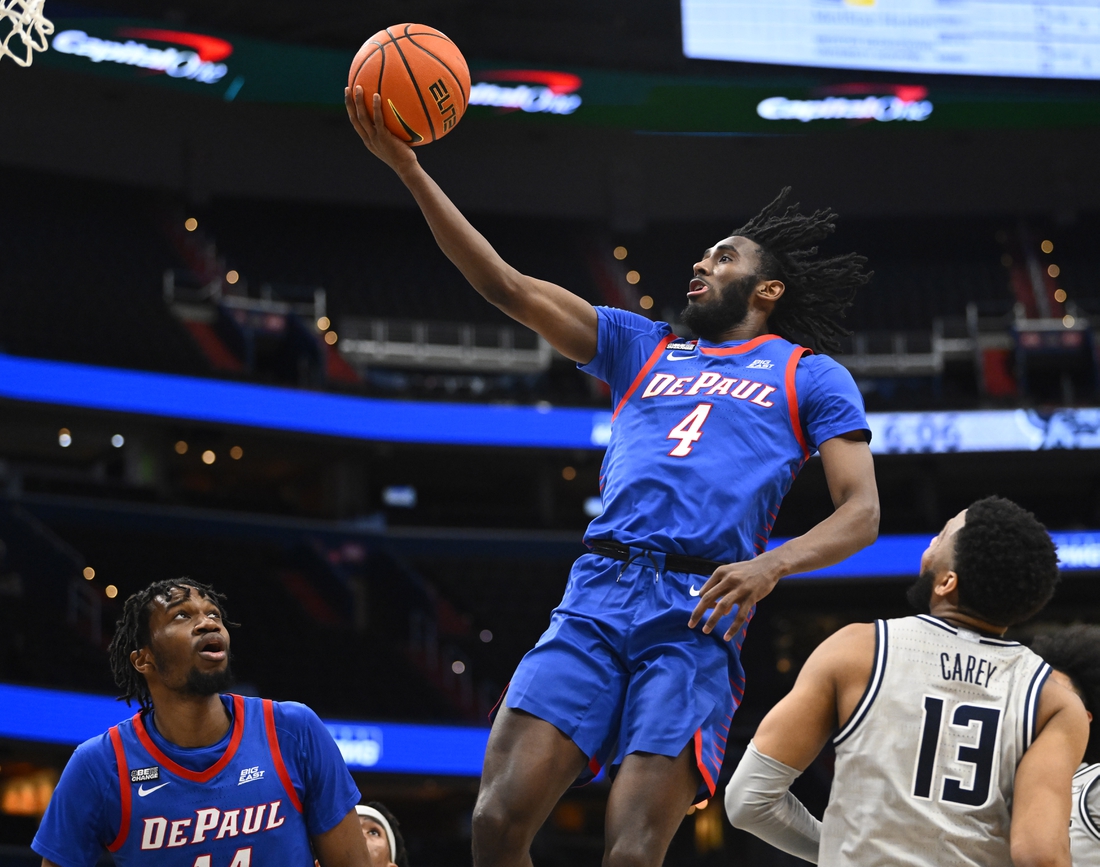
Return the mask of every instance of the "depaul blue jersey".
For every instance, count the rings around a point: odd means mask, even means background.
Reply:
[[[104,846],[118,865],[156,865],[162,867],[313,867],[310,837],[335,827],[358,802],[359,794],[333,740],[311,710],[300,705],[236,696],[221,696],[233,718],[230,730],[219,744],[194,750],[175,747],[158,734],[150,719],[138,715],[80,746],[67,766],[31,848],[62,867],[83,867],[95,864]]]
[[[599,307],[598,354],[581,368],[611,385],[614,408],[611,437],[601,473],[602,514],[590,523],[585,539],[612,539],[627,544],[726,562],[744,561],[763,551],[783,499],[800,468],[823,441],[848,432],[862,431],[870,438],[862,399],[850,374],[836,362],[769,333],[748,341],[720,344],[676,339],[669,326],[622,310]]]

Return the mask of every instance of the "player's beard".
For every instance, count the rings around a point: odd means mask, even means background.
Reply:
[[[185,694],[205,697],[222,692],[233,683],[230,658],[223,669],[211,672],[202,672],[195,666],[191,667],[182,685],[177,690]],[[158,669],[169,683],[177,680],[171,664],[165,656],[153,649],[153,657]]]
[[[930,602],[936,574],[931,570],[922,571],[918,578],[908,589],[906,597],[910,605],[920,613],[926,614],[930,613]]]
[[[698,337],[712,343],[722,342],[723,337],[730,329],[744,321],[748,313],[748,299],[759,280],[756,275],[749,275],[730,282],[722,290],[718,301],[710,302],[689,302],[680,315],[680,319]]]
[[[233,679],[230,667],[228,663],[223,670],[210,672],[201,672],[196,668],[192,668],[189,673],[183,691],[189,694],[203,697],[217,694],[226,690],[231,684]]]

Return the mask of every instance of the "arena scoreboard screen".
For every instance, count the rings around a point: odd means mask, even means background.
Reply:
[[[767,0],[682,0],[683,53],[690,58],[816,67],[897,72],[1035,78],[1100,79],[1100,5],[1093,0]]]

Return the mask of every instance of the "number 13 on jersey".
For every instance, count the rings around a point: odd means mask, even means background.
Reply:
[[[694,444],[700,439],[703,433],[702,428],[714,404],[702,403],[697,406],[672,429],[666,438],[670,440],[679,440],[679,442],[668,454],[674,457],[684,457],[690,454]]]
[[[925,694],[923,702],[923,722],[913,785],[913,796],[922,799],[931,799],[938,795],[940,800],[976,807],[983,806],[988,799],[993,779],[1001,716],[1001,708],[972,704],[957,704],[947,719],[951,706],[945,699]],[[941,771],[943,777],[942,788],[937,794],[933,779],[941,742],[946,734],[945,728],[961,733],[968,732],[976,739],[974,743],[957,745],[954,758],[955,763],[972,765],[972,784],[965,788],[962,780]]]

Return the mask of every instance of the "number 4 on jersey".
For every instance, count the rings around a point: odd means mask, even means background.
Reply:
[[[693,446],[702,436],[702,427],[714,405],[707,403],[701,403],[673,428],[666,438],[670,440],[681,440],[669,453],[670,456],[683,457],[691,453]]]

